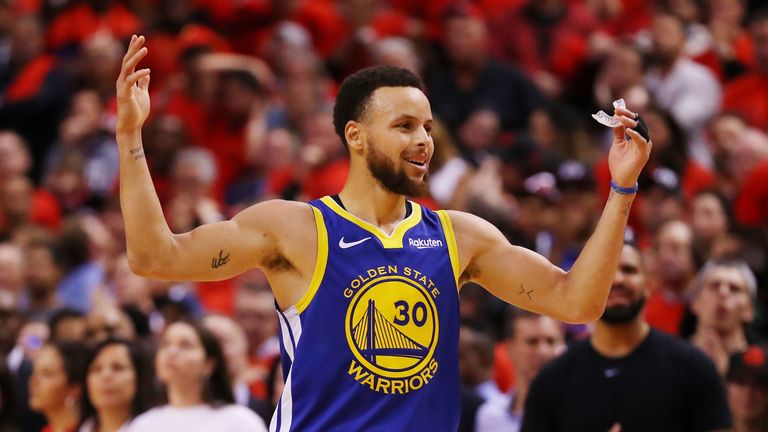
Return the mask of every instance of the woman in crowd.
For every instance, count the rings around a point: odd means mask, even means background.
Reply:
[[[30,396],[29,400],[30,408],[41,413],[46,417],[48,424],[42,432],[70,432],[75,431],[79,421],[79,406],[83,390],[82,384],[85,372],[85,365],[84,346],[74,343],[50,342],[42,347],[35,358],[33,365],[33,370],[29,383]]]
[[[215,336],[197,322],[180,321],[169,325],[162,334],[155,358],[156,376],[162,385],[167,403],[138,416],[128,427],[127,432],[143,432],[167,430],[177,430],[187,432],[209,431],[226,432],[253,432],[266,431],[263,421],[253,412],[247,408],[235,404],[221,348]]]
[[[155,399],[152,382],[152,371],[145,362],[141,352],[134,343],[118,339],[107,339],[96,346],[89,356],[86,369],[85,392],[82,407],[83,423],[79,432],[123,432],[133,418],[149,409]]]

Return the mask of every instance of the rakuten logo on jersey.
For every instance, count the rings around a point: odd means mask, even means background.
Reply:
[[[420,249],[427,249],[432,248],[443,247],[443,243],[442,240],[426,239],[419,239],[409,238],[408,242],[410,246]]]

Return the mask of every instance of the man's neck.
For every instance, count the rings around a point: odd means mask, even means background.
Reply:
[[[529,382],[525,380],[516,381],[516,385],[510,407],[511,412],[516,415],[522,416],[523,412],[524,412],[525,402],[529,388]]]
[[[392,233],[397,224],[405,218],[406,210],[405,203],[406,197],[392,192],[384,188],[370,173],[365,167],[351,167],[348,180],[339,196],[346,210],[357,217],[381,229],[388,234]]]
[[[641,313],[634,321],[626,324],[614,325],[608,324],[601,320],[596,323],[594,332],[590,340],[593,347],[597,352],[606,357],[615,358],[627,356],[631,353],[645,340],[649,333],[650,329],[649,325],[644,320]]]
[[[739,327],[726,331],[719,330],[711,327],[706,327],[700,326],[691,338],[695,341],[701,341],[705,333],[708,334],[713,335],[719,340],[722,347],[727,353],[731,353],[745,351],[748,346],[748,342],[745,333],[741,327]]]

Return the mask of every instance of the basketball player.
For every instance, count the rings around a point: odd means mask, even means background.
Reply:
[[[117,139],[120,155],[120,190],[131,268],[142,275],[159,279],[209,281],[229,278],[256,266],[268,276],[278,306],[285,387],[270,430],[456,430],[459,413],[458,342],[458,290],[466,282],[476,282],[506,302],[568,322],[590,322],[601,316],[618,260],[625,226],[640,172],[649,157],[651,144],[632,128],[637,127],[632,111],[617,110],[622,125],[616,128],[609,159],[614,186],[599,224],[572,269],[566,273],[533,252],[511,245],[492,224],[468,213],[428,210],[405,198],[426,194],[429,162],[434,149],[430,133],[434,119],[420,79],[408,71],[392,67],[368,68],[348,78],[339,89],[334,112],[335,129],[350,153],[350,173],[341,193],[307,203],[274,200],[253,205],[228,221],[202,226],[184,234],[172,234],[164,218],[142,150],[141,128],[149,113],[149,69],[135,69],[147,52],[144,36],[132,38],[116,85],[118,104]]]

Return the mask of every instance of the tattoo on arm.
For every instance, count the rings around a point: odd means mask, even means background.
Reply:
[[[130,153],[131,157],[133,157],[134,160],[138,160],[144,158],[144,153],[143,148],[139,147],[138,148],[130,149]]]
[[[230,259],[230,253],[224,254],[223,250],[220,250],[218,257],[213,257],[212,260],[212,267],[213,269],[217,269],[222,266],[228,263]]]
[[[520,292],[517,294],[521,295],[525,294],[527,295],[529,300],[532,300],[531,294],[535,291],[533,290],[528,290],[527,292],[522,284],[520,284]]]
[[[631,206],[631,202],[629,203],[628,203],[622,211],[622,213],[626,216],[628,216],[630,211]]]

